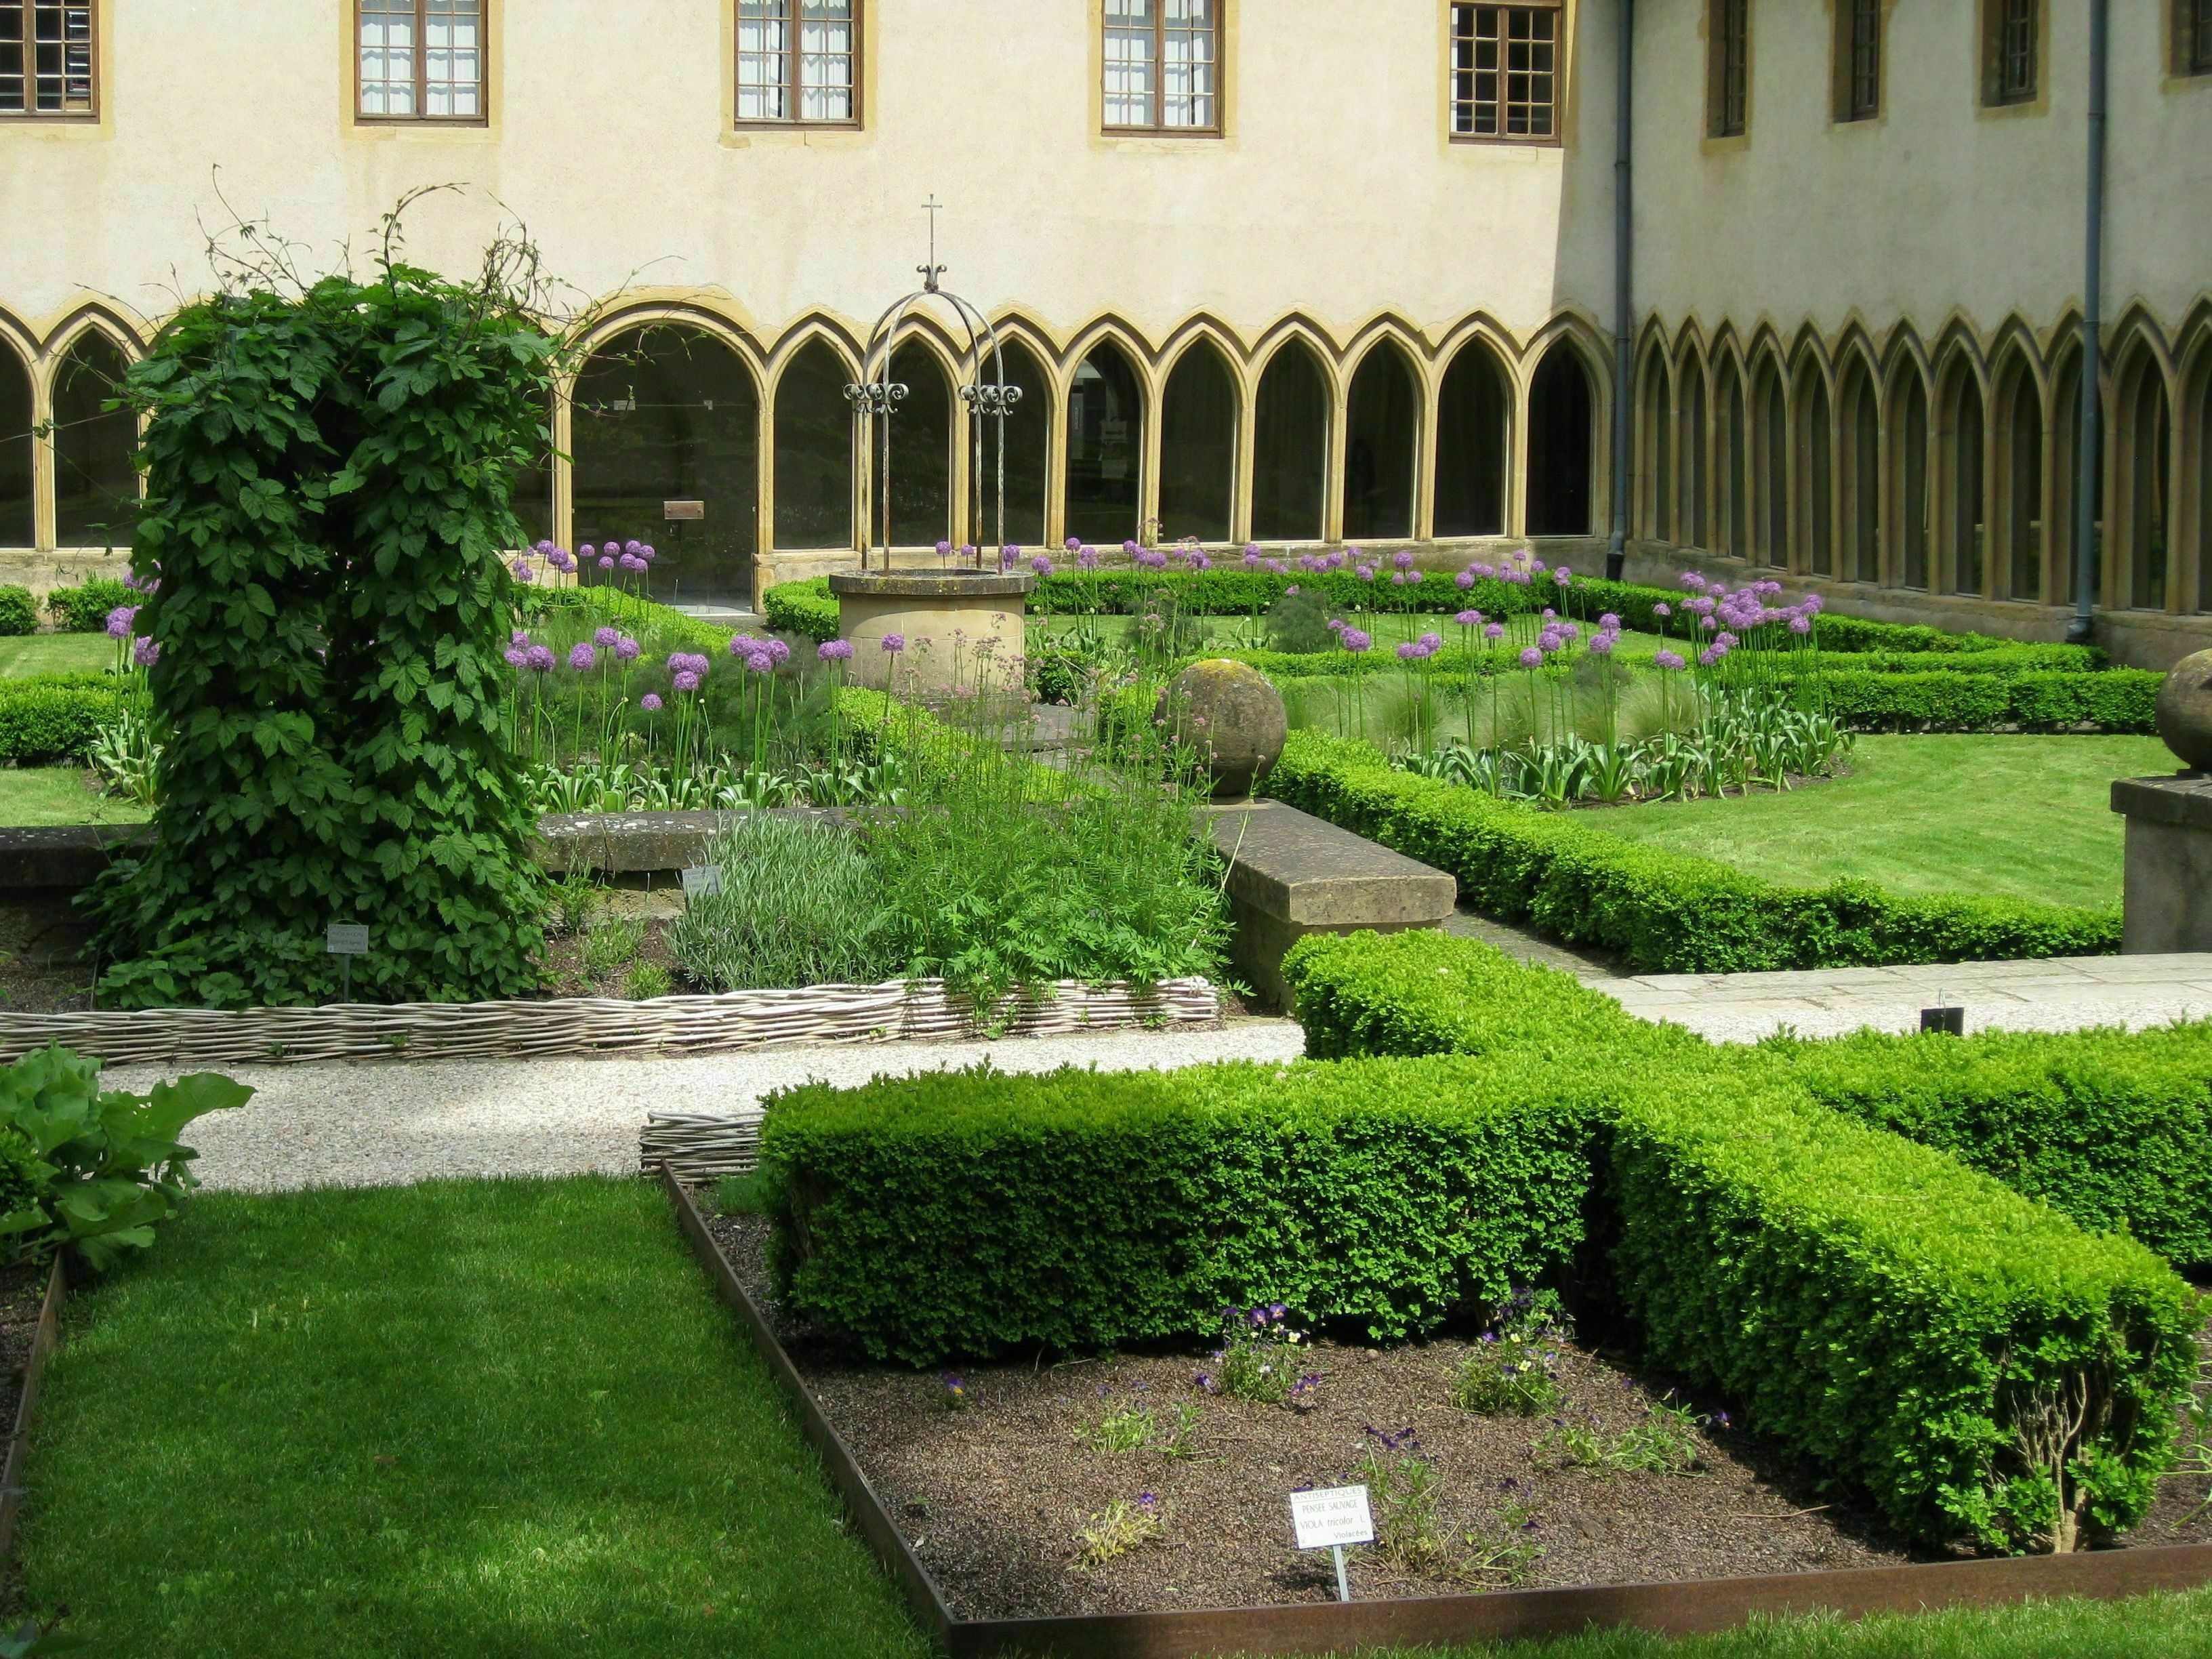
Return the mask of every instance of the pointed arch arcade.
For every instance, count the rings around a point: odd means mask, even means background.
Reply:
[[[1223,543],[1231,539],[1235,505],[1241,410],[1237,381],[1226,356],[1210,337],[1201,336],[1183,350],[1168,375],[1162,395],[1158,514],[1164,539]]]
[[[1432,533],[1438,538],[1496,536],[1505,533],[1511,438],[1511,396],[1507,372],[1494,346],[1479,336],[1467,341],[1453,356],[1440,382],[1432,501]]]
[[[1585,536],[1592,533],[1597,399],[1591,374],[1573,343],[1561,336],[1545,352],[1529,384],[1527,532],[1530,536]]]
[[[86,327],[70,345],[54,369],[52,400],[56,546],[65,548],[112,548],[130,544],[138,482],[132,460],[137,437],[136,420],[128,409],[107,407],[120,388],[130,362],[122,347],[99,327]]]

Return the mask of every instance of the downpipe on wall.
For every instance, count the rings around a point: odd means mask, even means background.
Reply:
[[[2086,643],[2093,635],[2099,579],[2096,508],[2100,461],[2098,435],[2100,416],[2101,301],[2107,107],[2109,0],[2090,0],[2089,90],[2087,141],[2087,218],[2081,339],[2082,346],[2075,532],[2077,553],[2076,609],[2065,636],[2069,643]]]
[[[1606,564],[1607,579],[1619,581],[1624,574],[1628,523],[1630,454],[1632,435],[1632,97],[1634,0],[1618,0],[1615,185],[1615,381],[1611,475],[1612,521]]]

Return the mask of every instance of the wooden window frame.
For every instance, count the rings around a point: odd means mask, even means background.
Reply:
[[[18,111],[0,111],[0,123],[82,123],[100,121],[101,112],[100,17],[98,0],[21,0],[23,31],[20,43],[23,54],[23,82],[24,108]],[[36,13],[41,3],[64,11],[64,82],[66,88],[67,12],[74,9],[83,11],[86,21],[87,104],[83,108],[43,111],[37,108]]]
[[[860,131],[865,126],[864,92],[867,0],[851,0],[850,27],[852,32],[850,116],[833,118],[809,118],[795,112],[782,118],[749,118],[738,113],[744,94],[742,68],[744,53],[742,45],[744,21],[740,0],[729,0],[732,27],[731,106],[734,131],[768,132],[795,131]],[[786,0],[790,13],[786,23],[791,33],[789,47],[785,54],[791,68],[783,84],[787,109],[799,111],[805,88],[799,83],[803,0]]]
[[[1104,5],[1099,10],[1101,130],[1104,135],[1180,138],[1218,138],[1224,136],[1224,104],[1226,76],[1224,52],[1227,0],[1206,0],[1213,14],[1210,31],[1214,50],[1212,63],[1214,83],[1211,97],[1213,119],[1206,125],[1173,126],[1163,125],[1167,96],[1166,80],[1167,0],[1149,0],[1152,14],[1152,121],[1148,124],[1116,124],[1104,118],[1109,95],[1106,90],[1106,77],[1112,66],[1105,47],[1113,22]]]
[[[2171,75],[2175,78],[2190,78],[2212,76],[2212,0],[2172,0],[2172,52]]]
[[[1446,91],[1448,134],[1453,143],[1555,147],[1563,144],[1567,86],[1568,16],[1565,0],[1446,0],[1447,37]],[[1458,96],[1462,13],[1472,15],[1486,9],[1501,12],[1547,12],[1553,18],[1550,116],[1550,131],[1545,133],[1481,132],[1461,130],[1459,123],[1462,106],[1472,118],[1477,100]],[[1511,107],[1510,101],[1501,94],[1496,104],[1501,112]],[[1502,64],[1496,71],[1502,82],[1511,72]]]
[[[1709,0],[1707,13],[1707,91],[1706,137],[1711,140],[1747,138],[1752,92],[1752,0]]]
[[[1834,0],[1835,33],[1833,56],[1833,121],[1844,125],[1878,118],[1882,112],[1886,76],[1887,0]]]
[[[2041,100],[2043,91],[2043,31],[2047,10],[2043,0],[1984,0],[1984,43],[1982,55],[1982,100],[1985,107],[2005,108],[2033,106]],[[2025,51],[2017,44],[2015,8],[2027,9]],[[2014,76],[2024,60],[2026,75],[2024,82]]]
[[[433,115],[423,112],[428,101],[428,0],[415,0],[414,82],[416,112],[409,114],[371,113],[363,109],[364,82],[362,71],[362,0],[352,0],[353,120],[358,125],[376,126],[484,128],[490,124],[491,70],[490,58],[491,18],[495,0],[477,0],[477,113],[474,115]]]

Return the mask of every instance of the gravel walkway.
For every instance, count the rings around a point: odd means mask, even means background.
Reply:
[[[649,1110],[742,1113],[766,1092],[812,1078],[852,1086],[880,1074],[962,1067],[986,1058],[1005,1072],[1039,1072],[1068,1065],[1111,1070],[1170,1069],[1220,1060],[1286,1060],[1303,1052],[1303,1033],[1290,1020],[1245,1018],[1203,1031],[1121,1031],[1042,1039],[791,1048],[700,1058],[640,1060],[629,1058],[315,1064],[222,1068],[258,1091],[245,1108],[200,1120],[187,1136],[201,1155],[194,1169],[208,1188],[262,1190],[410,1183],[430,1179],[635,1172],[640,1133]],[[135,1066],[110,1072],[113,1085],[139,1091],[177,1070]]]

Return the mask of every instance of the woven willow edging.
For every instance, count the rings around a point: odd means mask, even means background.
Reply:
[[[1211,982],[1196,978],[1168,981],[1151,989],[1064,981],[1037,995],[1011,994],[984,1018],[966,998],[951,997],[937,981],[672,996],[641,1001],[581,999],[459,1004],[356,1005],[228,1011],[177,1009],[0,1017],[0,1061],[58,1042],[115,1064],[167,1061],[243,1064],[348,1060],[507,1058],[601,1054],[701,1054],[787,1043],[854,1043],[975,1037],[989,1032],[1035,1037],[1129,1026],[1206,1024],[1219,1018],[1218,994]]]

